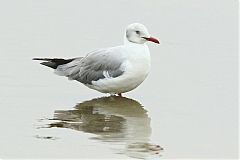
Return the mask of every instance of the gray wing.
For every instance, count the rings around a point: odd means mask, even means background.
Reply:
[[[85,57],[75,58],[72,62],[62,65],[58,66],[56,70],[54,71],[59,75],[66,76],[71,80],[76,80],[82,83],[87,84],[92,84],[92,81],[96,81],[100,79],[108,78],[113,77],[117,77],[123,74],[124,71],[121,69],[121,65],[124,60],[124,58],[118,53],[118,50],[100,49],[102,50],[97,50],[90,53]]]

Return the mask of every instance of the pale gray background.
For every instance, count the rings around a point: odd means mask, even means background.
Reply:
[[[161,45],[149,44],[152,58],[152,67],[150,75],[140,87],[126,95],[142,104],[148,112],[151,122],[152,133],[150,138],[154,142],[163,146],[165,150],[162,154],[162,158],[236,158],[238,150],[237,145],[238,141],[237,64],[238,4],[236,0],[138,0],[120,0],[116,1],[108,0],[101,1],[93,0],[84,1],[74,0],[8,0],[0,2],[0,104],[1,110],[0,121],[1,125],[0,142],[0,158],[35,158],[39,157],[58,158],[97,158],[101,156],[108,158],[127,158],[123,155],[115,155],[110,149],[110,144],[95,142],[88,139],[92,135],[65,129],[56,129],[42,130],[36,129],[41,118],[51,118],[55,109],[70,109],[77,103],[104,95],[87,88],[80,84],[52,74],[52,71],[30,60],[34,57],[73,57],[85,55],[85,53],[94,49],[122,44],[124,30],[127,24],[138,22],[145,24],[151,34],[161,40]],[[60,137],[56,140],[44,140],[35,138],[36,135],[46,135]]]

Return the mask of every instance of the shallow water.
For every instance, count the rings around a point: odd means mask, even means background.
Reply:
[[[0,28],[0,103],[1,111],[0,158],[109,158],[113,159],[120,158],[157,158],[236,158],[238,153],[238,94],[237,90],[238,84],[238,55],[237,36],[238,32],[237,15],[237,1],[233,0],[225,1],[198,1],[188,0],[181,2],[177,0],[161,1],[120,1],[116,2],[108,0],[103,2],[89,1],[82,2],[78,1],[25,1],[10,1],[0,2],[1,23]],[[152,59],[152,69],[147,79],[134,91],[124,94],[125,98],[115,97],[104,97],[108,96],[91,90],[75,81],[69,81],[65,78],[54,75],[50,69],[30,60],[34,57],[75,57],[84,55],[93,49],[117,45],[122,43],[124,27],[131,22],[140,22],[146,25],[153,36],[160,38],[161,46],[149,43]]]
[[[141,104],[134,100],[115,96],[110,97],[104,97],[83,102],[76,105],[74,109],[68,110],[56,110],[54,114],[54,118],[48,120],[53,121],[57,121],[49,123],[46,128],[51,128],[55,127],[60,128],[67,128],[88,133],[94,134],[91,139],[100,141],[108,143],[112,145],[119,146],[112,150],[115,154],[125,154],[130,157],[139,158],[144,158],[151,154],[155,155],[159,154],[162,149],[159,145],[151,144],[150,141],[151,132],[151,128],[150,124],[151,120],[146,111]]]

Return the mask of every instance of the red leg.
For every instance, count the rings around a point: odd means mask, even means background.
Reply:
[[[118,96],[122,97],[122,95],[123,94],[119,93]]]

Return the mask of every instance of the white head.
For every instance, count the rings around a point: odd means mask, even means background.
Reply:
[[[130,42],[139,44],[143,44],[148,41],[153,41],[151,42],[157,43],[159,44],[160,42],[155,38],[151,37],[147,30],[147,28],[143,25],[138,23],[134,23],[129,25],[128,25],[126,29],[126,39]]]

